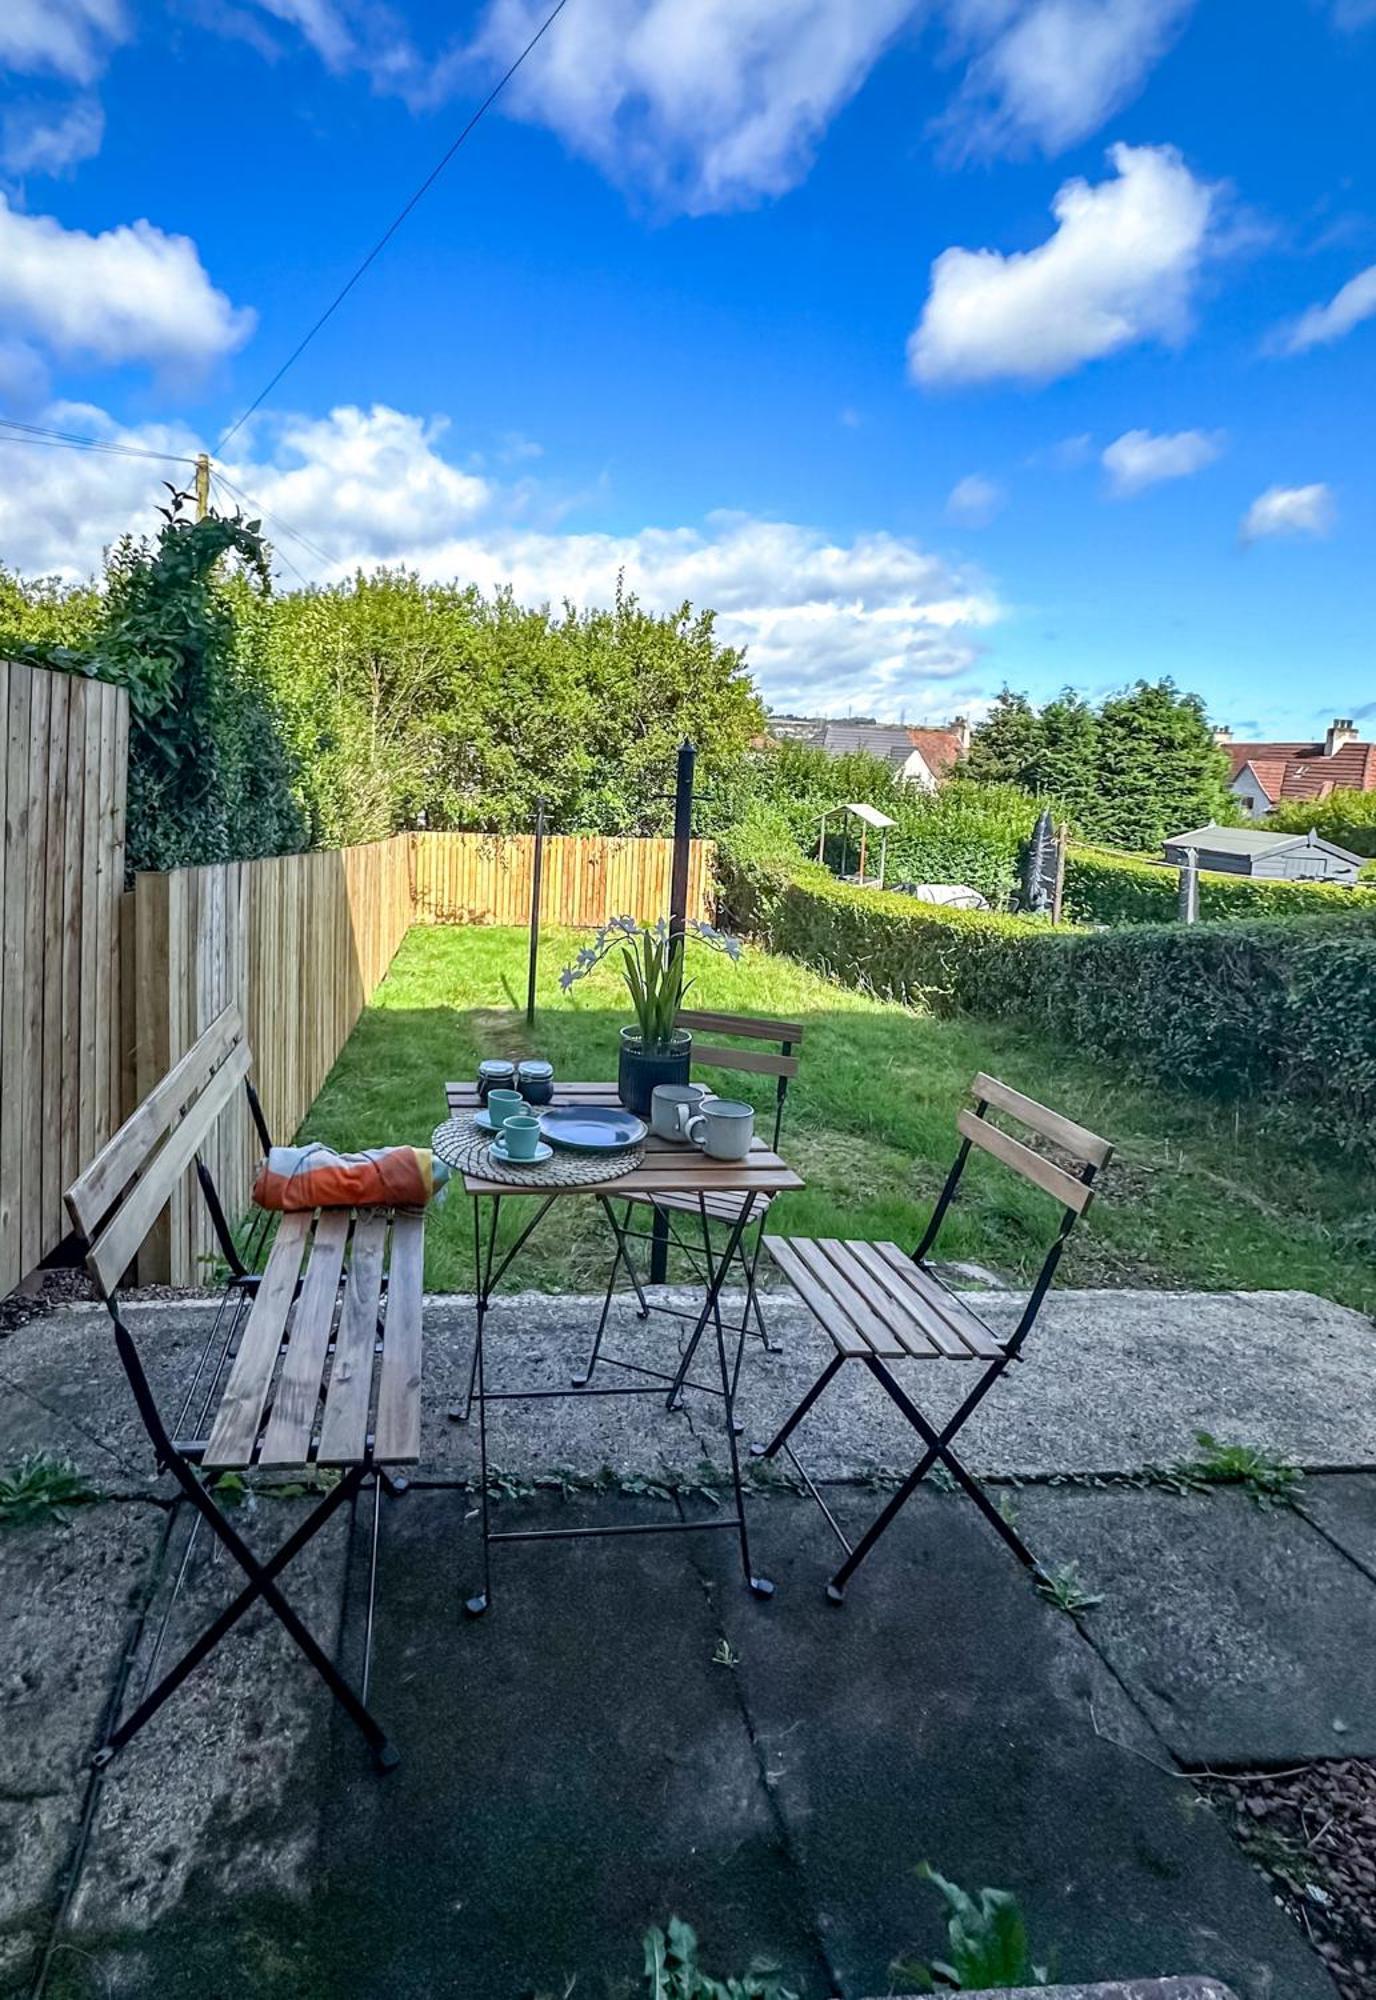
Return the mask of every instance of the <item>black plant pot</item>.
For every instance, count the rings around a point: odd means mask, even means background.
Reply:
[[[684,1084],[689,1082],[692,1040],[690,1031],[676,1030],[669,1046],[645,1050],[639,1030],[625,1026],[620,1033],[618,1076],[618,1095],[623,1106],[640,1117],[649,1119],[653,1089],[661,1084]]]

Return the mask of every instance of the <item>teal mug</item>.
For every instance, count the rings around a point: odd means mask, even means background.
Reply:
[[[526,1115],[528,1108],[520,1093],[514,1090],[502,1088],[491,1090],[488,1095],[487,1108],[494,1132],[500,1132],[509,1118]]]
[[[508,1158],[514,1161],[534,1161],[540,1141],[540,1128],[538,1119],[529,1115],[514,1115],[507,1118],[502,1128],[501,1138]]]

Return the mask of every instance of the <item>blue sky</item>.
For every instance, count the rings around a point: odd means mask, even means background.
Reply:
[[[215,463],[279,523],[286,584],[387,560],[541,597],[607,600],[620,568],[649,601],[713,603],[778,705],[928,719],[979,711],[1005,681],[1040,695],[1172,672],[1239,733],[1306,735],[1337,713],[1376,716],[1373,381],[1376,365],[1376,207],[1370,113],[1376,76],[1376,0],[1269,0],[1250,8],[1145,0],[569,0],[535,56],[339,313]],[[6,0],[0,28],[0,412],[19,420],[178,455],[216,446],[452,137],[551,0]],[[162,469],[150,460],[0,443],[0,559],[26,569],[85,575],[113,534],[150,525]]]

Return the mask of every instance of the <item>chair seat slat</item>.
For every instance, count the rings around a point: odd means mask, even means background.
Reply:
[[[382,1361],[379,1381],[374,1459],[381,1464],[413,1463],[420,1457],[421,1328],[422,1324],[424,1219],[419,1213],[397,1213],[391,1231]]]
[[[318,1461],[323,1464],[352,1464],[365,1457],[379,1310],[387,1215],[373,1209],[360,1214],[355,1224],[318,1451]]]
[[[349,1210],[331,1209],[319,1213],[309,1263],[291,1318],[288,1345],[258,1460],[262,1466],[302,1466],[307,1463],[318,1411],[330,1335],[337,1306],[340,1279],[351,1217]]]
[[[869,1343],[840,1311],[830,1295],[799,1256],[793,1243],[789,1239],[766,1236],[763,1240],[765,1249],[807,1307],[821,1323],[842,1353],[860,1358],[872,1350]]]
[[[309,1211],[284,1214],[262,1276],[203,1459],[206,1468],[242,1469],[251,1462],[313,1218]]]
[[[918,1358],[933,1358],[944,1351],[933,1335],[927,1323],[930,1317],[911,1293],[905,1294],[895,1286],[892,1290],[879,1282],[859,1252],[869,1246],[832,1239],[820,1239],[819,1248],[839,1270],[868,1308],[898,1339],[904,1351]]]

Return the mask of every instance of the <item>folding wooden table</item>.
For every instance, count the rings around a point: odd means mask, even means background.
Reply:
[[[716,1162],[697,1148],[664,1140],[649,1132],[639,1164],[619,1177],[590,1185],[524,1188],[465,1171],[464,1186],[474,1205],[476,1334],[467,1406],[451,1414],[465,1420],[474,1401],[478,1406],[480,1442],[483,1585],[466,1607],[476,1617],[487,1609],[491,1596],[491,1548],[494,1543],[584,1538],[614,1535],[734,1529],[738,1535],[743,1572],[750,1589],[759,1596],[771,1596],[774,1585],[752,1569],[734,1418],[735,1386],[717,1300],[758,1197],[800,1189],[805,1182],[757,1136],[744,1161]],[[599,1203],[619,1243],[620,1232],[610,1204],[620,1197],[658,1193],[687,1194],[704,1201],[712,1194],[733,1193],[744,1197],[724,1250],[711,1270],[690,1350],[711,1323],[715,1331],[735,1512],[700,1520],[587,1528],[493,1531],[489,1518],[486,1404],[490,1402],[665,1393],[662,1382],[609,1387],[488,1389],[485,1370],[485,1320],[495,1289],[554,1202],[592,1197]],[[554,1089],[556,1106],[615,1106],[619,1102],[613,1082],[559,1082]],[[540,1205],[499,1260],[495,1252],[502,1201],[536,1198]],[[445,1087],[450,1116],[472,1113],[480,1104],[475,1084],[451,1083]],[[483,1203],[489,1204],[486,1232],[483,1227]]]

